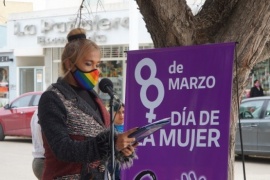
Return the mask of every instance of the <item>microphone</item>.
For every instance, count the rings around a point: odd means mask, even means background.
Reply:
[[[115,94],[113,90],[113,84],[111,80],[107,78],[103,78],[100,82],[99,84],[99,88],[103,93],[107,93],[111,96],[110,97],[115,99],[116,101],[121,103],[121,102],[120,98],[116,95]]]

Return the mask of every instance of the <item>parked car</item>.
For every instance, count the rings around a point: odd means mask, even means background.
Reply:
[[[31,137],[31,133],[30,124],[31,118],[34,112],[37,108],[39,100],[41,96],[42,92],[29,92],[24,94],[23,94],[8,104],[7,103],[4,107],[0,108],[0,141],[4,140],[5,136],[20,136]]]
[[[257,97],[244,99],[241,103],[239,111],[239,115],[241,127],[243,144],[243,149],[244,155],[255,155],[270,156],[270,96],[264,96],[262,97]],[[241,154],[241,149],[239,129],[239,123],[237,126],[236,138],[235,149],[235,153],[239,155]]]

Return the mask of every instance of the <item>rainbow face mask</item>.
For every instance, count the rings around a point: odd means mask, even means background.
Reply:
[[[99,75],[99,71],[98,69],[94,69],[88,72],[84,72],[82,71],[78,68],[72,73],[73,75],[73,76],[79,85],[83,88],[87,90],[92,90],[98,82]]]

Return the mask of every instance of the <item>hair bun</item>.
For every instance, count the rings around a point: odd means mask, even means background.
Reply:
[[[70,42],[74,40],[81,39],[86,39],[86,35],[84,34],[74,34],[76,35],[72,35],[68,37],[68,42]]]

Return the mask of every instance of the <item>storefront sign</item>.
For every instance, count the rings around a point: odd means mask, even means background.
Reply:
[[[22,36],[29,35],[36,35],[37,31],[37,27],[34,25],[25,25],[21,27],[21,24],[18,22],[17,21],[14,25],[14,35]]]
[[[38,36],[37,39],[38,44],[44,44],[42,45],[49,44],[62,44],[67,42],[67,39],[64,37],[56,37],[52,38],[44,36]],[[105,35],[98,35],[95,33],[94,32],[92,36],[88,36],[87,39],[89,39],[95,42],[106,42],[107,38]]]
[[[10,61],[10,60],[8,56],[0,56],[0,62],[6,62]]]
[[[112,28],[117,29],[120,27],[127,28],[129,27],[129,19],[128,17],[120,18],[115,18],[111,19],[105,18],[99,18],[99,16],[95,16],[92,20],[82,20],[81,23],[81,28],[83,28],[88,31],[111,30]],[[71,29],[74,28],[76,20],[74,20],[66,22],[56,22],[52,20],[41,20],[41,32],[43,33],[47,33],[51,31],[61,32],[62,33],[67,32]]]
[[[61,21],[57,21],[50,19],[42,19],[39,24],[23,24],[17,21],[14,25],[14,35],[21,36],[33,36],[33,35],[37,36],[37,43],[42,45],[55,44],[62,44],[66,42],[66,35],[69,31],[75,27],[76,20],[69,20],[65,22]],[[121,28],[126,29],[130,28],[129,27],[129,17],[125,17],[121,18],[119,17],[108,19],[110,18],[101,18],[97,15],[92,18],[94,19],[86,20],[82,20],[80,26],[81,27],[93,34],[87,38],[97,42],[102,42],[102,43],[106,42],[107,38],[106,34],[103,31],[118,30]],[[65,33],[65,37],[54,36],[48,35],[51,33],[57,33],[57,34],[61,33],[60,36],[63,36],[63,33]]]
[[[195,180],[227,180],[228,168],[229,138],[230,117],[232,85],[232,74],[235,43],[225,43],[221,44],[212,44],[207,45],[132,51],[128,51],[127,62],[127,72],[125,112],[125,126],[126,130],[135,127],[139,127],[158,120],[169,117],[171,120],[170,124],[141,141],[137,149],[139,159],[134,161],[134,166],[123,172],[122,179],[127,179],[140,180],[144,179]]]

